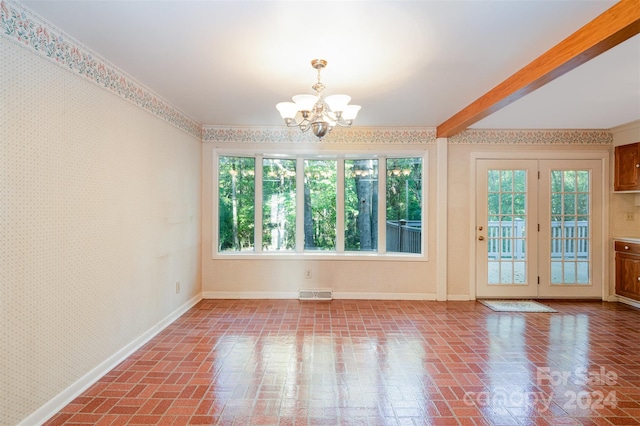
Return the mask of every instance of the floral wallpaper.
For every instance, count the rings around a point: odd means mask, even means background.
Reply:
[[[84,77],[170,123],[195,137],[201,138],[201,128],[200,124],[186,116],[164,101],[120,70],[47,22],[19,4],[6,0],[0,0],[1,37],[13,40],[68,69]]]

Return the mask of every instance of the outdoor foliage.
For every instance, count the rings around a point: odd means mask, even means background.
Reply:
[[[387,212],[386,216],[387,220],[397,221],[401,220],[412,221],[421,221],[422,213],[422,160],[418,156],[413,158],[399,158],[387,159],[387,183],[386,187],[387,207]]]
[[[305,160],[304,213],[304,233],[305,249],[326,250],[335,250],[336,244],[336,198],[337,188],[336,184],[337,162],[333,160]]]
[[[295,250],[296,234],[296,161],[292,159],[263,159],[263,233],[262,242],[264,250]]]
[[[376,251],[378,246],[378,160],[370,159],[345,160],[345,249],[349,251]]]
[[[253,249],[254,245],[254,231],[255,159],[250,157],[227,157],[221,156],[219,160],[219,251],[225,251],[232,250],[237,251]]]
[[[230,156],[219,156],[219,251],[241,251],[254,250],[256,178],[262,178],[262,251],[292,251],[296,250],[297,182],[297,159],[262,159],[262,175],[257,177],[254,157]],[[378,176],[379,160],[375,159],[343,159],[345,172],[344,191],[344,243],[346,251],[376,251],[378,247]],[[337,199],[338,185],[337,178],[338,160],[308,159],[303,161],[304,186],[300,194],[303,198],[303,229],[305,250],[336,250],[337,234]],[[387,159],[386,218],[398,229],[400,222],[412,221],[413,233],[420,233],[422,213],[422,161],[420,157]],[[421,247],[418,243],[413,252],[419,252]]]

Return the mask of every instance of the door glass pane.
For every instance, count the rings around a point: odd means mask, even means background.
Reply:
[[[377,251],[378,235],[378,159],[362,159],[360,160],[345,160],[345,247],[345,251]]]
[[[553,170],[551,174],[551,221],[550,225],[551,245],[551,256],[549,260],[551,265],[551,285],[587,285],[591,282],[590,277],[590,236],[589,232],[590,210],[590,172],[583,170]]]
[[[304,160],[304,250],[335,250],[336,244],[336,224],[337,162],[333,160]]]
[[[487,233],[488,263],[488,284],[505,285],[517,284],[522,285],[526,284],[527,269],[526,248],[527,241],[526,228],[527,219],[526,184],[526,170],[489,170],[487,174],[487,186],[488,190],[487,199],[488,226]]]
[[[295,250],[296,210],[296,161],[292,159],[263,159],[263,234],[262,238],[263,250],[268,251],[280,251]]]

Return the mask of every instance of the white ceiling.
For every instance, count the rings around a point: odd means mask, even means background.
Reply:
[[[299,93],[313,93],[310,87],[316,80],[316,71],[309,66],[312,58],[323,58],[329,62],[322,74],[326,94],[347,93],[362,107],[355,126],[414,127],[435,127],[616,3],[602,0],[418,1],[170,1],[26,0],[23,4],[142,83],[187,115],[205,125],[236,126],[284,126],[274,105]],[[636,36],[472,126],[476,128],[539,128],[606,129],[640,119],[640,35]]]

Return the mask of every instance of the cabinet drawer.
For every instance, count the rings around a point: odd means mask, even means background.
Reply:
[[[623,242],[619,241],[615,241],[615,251],[619,252],[630,253],[640,255],[640,244],[638,243]]]

